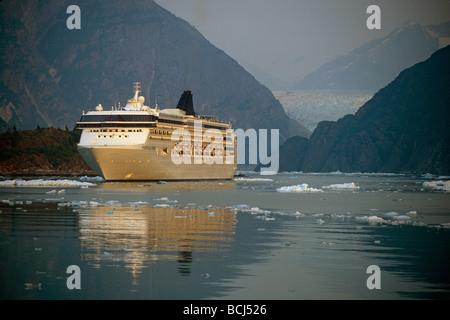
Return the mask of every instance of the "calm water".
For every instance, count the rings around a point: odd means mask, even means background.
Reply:
[[[44,178],[51,185],[37,186],[36,178],[17,178],[14,186],[3,180],[0,190],[0,299],[298,299],[449,299],[450,292],[450,193],[424,188],[423,182],[435,180],[447,181],[449,177],[418,177],[397,175],[283,174],[272,176],[247,174],[246,178],[237,178],[233,181],[146,183],[107,183],[96,180],[75,179],[74,185],[66,185],[62,177]],[[380,271],[376,280],[382,288],[369,290],[366,283],[371,274],[366,272],[369,265],[377,265]],[[68,289],[67,281],[73,274],[66,269],[73,265],[80,267],[77,280],[82,289]],[[279,192],[278,188],[297,186],[307,183],[307,192]]]

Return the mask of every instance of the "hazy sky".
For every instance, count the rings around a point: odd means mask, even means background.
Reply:
[[[300,80],[307,74],[333,58],[361,45],[369,40],[387,35],[391,31],[407,22],[416,22],[424,25],[441,23],[450,20],[450,0],[155,0],[158,4],[196,27],[209,41],[235,59],[248,70],[252,65],[286,82]],[[365,12],[370,5],[378,5],[381,10],[381,30],[369,30],[366,26],[366,22],[370,15]]]

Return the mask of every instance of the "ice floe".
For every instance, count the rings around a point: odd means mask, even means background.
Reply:
[[[302,184],[290,186],[284,186],[276,189],[277,192],[283,192],[287,193],[292,192],[323,192],[323,190],[314,188],[311,188],[305,183]]]
[[[354,183],[355,182],[349,182],[351,183],[335,184],[330,185],[321,187],[324,189],[342,190],[349,189],[355,190],[353,189],[359,189],[361,188]]]
[[[274,180],[270,178],[254,178],[240,177],[238,178],[234,178],[234,181],[242,181],[259,182],[270,182]]]
[[[322,186],[322,189],[318,188],[309,187],[308,183],[298,184],[300,185],[284,186],[276,189],[277,192],[323,192],[325,188],[325,190],[358,190],[360,187],[355,184],[354,182],[349,182],[351,183],[333,184],[326,186]]]
[[[446,192],[450,191],[450,180],[446,181],[440,180],[436,181],[431,181],[423,182],[422,186],[427,189],[430,189],[434,191],[446,191]]]
[[[39,179],[27,180],[18,179],[14,180],[8,180],[0,181],[0,186],[3,187],[87,187],[96,186],[96,184],[88,182],[84,182],[75,180],[69,180],[65,179],[55,180]],[[56,194],[56,189],[55,192]]]
[[[89,181],[102,182],[105,180],[102,177],[98,176],[93,177],[87,176],[83,176],[79,178],[81,179],[79,180],[84,181]]]

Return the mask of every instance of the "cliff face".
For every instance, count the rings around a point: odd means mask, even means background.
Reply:
[[[450,173],[450,132],[447,127],[450,120],[450,91],[448,87],[450,80],[450,45],[435,52],[429,59],[401,72],[397,78],[384,88],[379,91],[353,115],[348,115],[335,122],[324,121],[320,123],[308,141],[298,149],[295,158],[285,159],[282,163],[297,161],[296,171],[313,172],[330,172],[339,170],[343,172],[390,172],[403,173],[414,172],[446,174]],[[284,144],[292,143],[293,137]],[[281,172],[287,168],[280,167]]]
[[[81,12],[81,30],[69,30],[66,26],[68,3],[62,0],[22,1],[5,0],[0,5],[0,43],[2,47],[0,60],[0,126],[13,125],[20,129],[50,126],[72,128],[84,110],[91,109],[100,103],[106,107],[125,103],[132,94],[132,83],[139,80],[142,84],[142,94],[152,106],[156,100],[161,108],[175,107],[183,90],[192,90],[194,97],[194,105],[196,113],[218,115],[220,120],[231,122],[235,128],[279,128],[282,141],[293,134],[308,136],[311,132],[287,117],[282,107],[269,90],[257,81],[234,60],[211,44],[193,27],[151,1],[126,0],[120,1],[92,0],[77,1]]]

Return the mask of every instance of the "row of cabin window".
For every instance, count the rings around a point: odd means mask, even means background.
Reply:
[[[91,132],[142,132],[142,129],[127,129],[129,130],[121,129],[92,129],[88,131]]]

